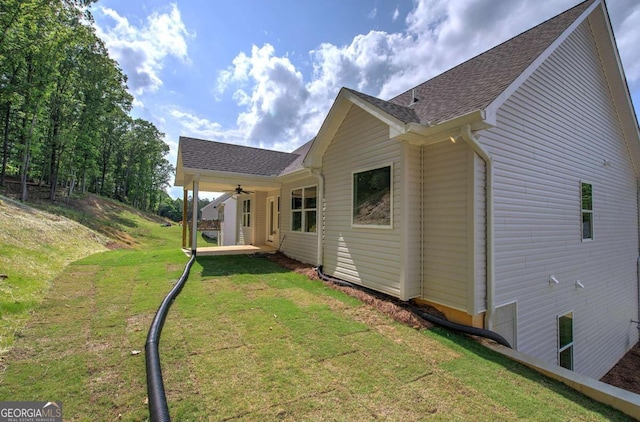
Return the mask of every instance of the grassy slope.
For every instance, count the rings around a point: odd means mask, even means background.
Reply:
[[[161,357],[170,411],[175,420],[423,420],[427,418],[467,420],[624,420],[624,416],[536,373],[507,360],[465,338],[442,330],[418,331],[395,322],[355,300],[320,283],[286,271],[268,261],[239,256],[198,258],[183,292],[170,311],[161,340]],[[59,276],[25,329],[20,331],[15,346],[6,356],[6,371],[0,373],[0,400],[63,400],[65,420],[144,420],[147,416],[144,356],[131,351],[143,351],[148,326],[159,304],[181,272],[187,258],[179,251],[180,227],[163,227],[123,208],[118,214],[123,232],[137,241],[136,248],[98,253],[69,265]]]
[[[106,250],[107,238],[98,234],[82,225],[66,218],[29,207],[0,196],[0,273],[9,277],[0,281],[0,357],[13,343],[14,335],[28,317],[32,309],[38,305],[50,287],[53,280],[63,269],[69,263],[94,253]]]

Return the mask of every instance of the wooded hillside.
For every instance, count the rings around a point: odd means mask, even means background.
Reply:
[[[22,201],[28,200],[28,182],[49,186],[50,200],[62,195],[70,196],[74,191],[91,192],[117,199],[141,209],[155,211],[174,169],[165,157],[170,148],[163,140],[164,135],[150,122],[130,117],[133,98],[127,91],[126,78],[117,62],[111,59],[92,25],[92,18],[87,7],[96,0],[0,0],[0,120],[1,150],[0,185],[5,185],[8,176],[20,178]]]

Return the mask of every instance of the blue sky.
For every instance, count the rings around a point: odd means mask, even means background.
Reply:
[[[193,0],[172,2],[163,0],[99,0],[92,8],[98,33],[129,79],[128,86],[135,99],[133,115],[153,122],[165,135],[171,150],[168,160],[175,165],[178,139],[181,135],[286,151],[291,151],[314,136],[340,88],[346,86],[386,100],[512,37],[577,4],[578,0],[286,0]],[[633,101],[640,108],[640,13],[640,2],[636,0],[608,0],[607,5]],[[182,197],[181,188],[171,188],[172,197]]]

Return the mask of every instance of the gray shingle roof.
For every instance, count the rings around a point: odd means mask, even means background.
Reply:
[[[415,122],[432,125],[484,108],[492,102],[596,0],[586,0],[569,10],[433,78],[387,101],[353,90],[347,90],[405,123]],[[414,102],[414,94],[418,101]]]
[[[417,123],[433,125],[486,107],[493,101],[533,63],[595,0],[586,0],[569,10],[405,92],[387,101],[349,89],[348,91],[405,123]],[[303,161],[314,140],[310,141],[291,153],[287,153],[185,137],[180,137],[180,148],[182,152],[182,166],[188,168],[266,176],[276,176],[286,174],[303,168]],[[413,102],[414,94],[418,101]]]
[[[425,82],[415,87],[415,95],[418,101],[412,104],[413,96],[412,89],[388,101],[393,104],[412,108],[423,124],[430,123],[431,125],[451,119],[488,106],[500,94],[584,12],[595,0],[587,0],[559,15]],[[391,107],[383,104],[380,108],[392,114]]]
[[[180,146],[182,157],[182,166],[186,168],[264,176],[278,176],[300,156],[295,154],[263,149],[185,137],[180,137]]]

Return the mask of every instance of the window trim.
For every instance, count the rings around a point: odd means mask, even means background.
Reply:
[[[580,224],[581,242],[592,242],[594,239],[594,198],[593,183],[584,180],[580,180],[579,186],[580,216]],[[583,208],[582,197],[582,191],[583,185],[589,185],[591,188],[591,209],[589,210]],[[590,214],[590,224],[591,236],[586,238],[584,236],[584,222],[583,224],[585,214]]]
[[[557,335],[557,365],[569,370],[573,371],[575,367],[575,362],[574,358],[575,354],[575,329],[574,331],[575,312],[571,310],[557,315],[556,319]],[[571,342],[570,342],[563,346],[560,345],[560,319],[571,314]],[[570,349],[571,353],[571,368],[566,368],[561,365],[561,353],[569,349]]]
[[[358,169],[351,172],[351,177],[350,181],[351,185],[350,223],[352,228],[380,229],[389,230],[393,229],[394,215],[394,162],[390,162],[384,164]],[[355,199],[354,178],[356,174],[385,168],[390,167],[390,221],[388,225],[366,224],[360,224],[354,223],[354,211]]]
[[[241,215],[242,223],[242,227],[249,228],[251,227],[251,198],[247,198],[242,200]]]
[[[298,187],[290,189],[290,201],[292,201],[292,196],[294,191],[298,190],[302,190],[302,208],[293,210],[292,202],[290,202],[290,212],[291,218],[289,228],[291,233],[299,233],[309,235],[316,235],[318,231],[318,185],[308,185],[306,186]],[[312,188],[316,189],[316,208],[305,208],[304,198],[305,198],[304,194],[306,189]],[[316,231],[306,231],[306,216],[308,211],[316,211]],[[293,230],[293,213],[301,213],[301,223],[300,230]]]

